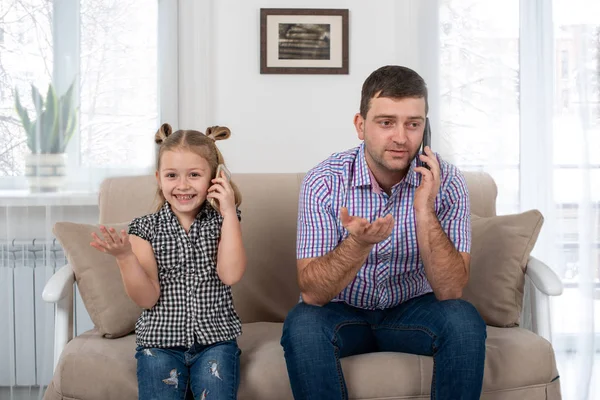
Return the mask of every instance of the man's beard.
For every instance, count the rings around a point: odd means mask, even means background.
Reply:
[[[365,149],[369,154],[371,158],[375,163],[379,165],[380,168],[383,168],[392,172],[403,172],[407,171],[412,163],[419,154],[419,150],[416,150],[409,158],[408,164],[404,167],[394,168],[389,165],[385,160],[384,155],[385,151],[380,156],[378,155],[375,157],[373,153]]]

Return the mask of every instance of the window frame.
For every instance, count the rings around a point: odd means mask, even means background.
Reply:
[[[179,8],[178,1],[168,0],[156,0],[158,4],[157,39],[157,54],[158,122],[168,120],[175,127],[178,123],[178,58],[178,26]],[[53,1],[52,29],[53,27],[53,72],[52,81],[59,93],[63,93],[79,73],[80,65],[80,0]],[[81,140],[79,125],[66,149],[68,181],[66,191],[73,190],[95,192],[103,179],[110,176],[123,175],[135,175],[153,173],[154,166],[142,167],[136,166],[115,168],[105,167],[82,167],[81,162],[81,154],[80,150]],[[28,184],[25,175],[0,177],[0,196],[2,191],[26,190]],[[74,90],[74,95],[78,106],[80,97],[80,89],[77,81]]]

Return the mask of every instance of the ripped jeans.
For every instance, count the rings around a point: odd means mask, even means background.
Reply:
[[[153,348],[137,347],[136,351],[139,400],[169,400],[194,398],[198,400],[223,399],[236,399],[239,382],[240,366],[240,351],[235,339],[208,345],[195,344],[190,348],[181,347],[165,348]]]

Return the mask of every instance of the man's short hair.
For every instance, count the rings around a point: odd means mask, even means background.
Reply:
[[[370,100],[375,97],[382,97],[399,99],[406,98],[425,98],[426,114],[428,113],[428,93],[426,84],[423,78],[412,69],[405,67],[392,65],[388,65],[380,68],[371,73],[363,84],[361,93],[360,114],[365,119],[370,107]]]

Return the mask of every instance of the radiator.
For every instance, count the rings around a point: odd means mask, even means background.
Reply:
[[[66,263],[64,252],[55,239],[48,240],[30,239],[24,240],[13,239],[9,240],[0,240],[0,386],[45,386],[51,379],[52,375],[54,316],[54,305],[45,303],[41,296],[44,285],[56,270]]]

